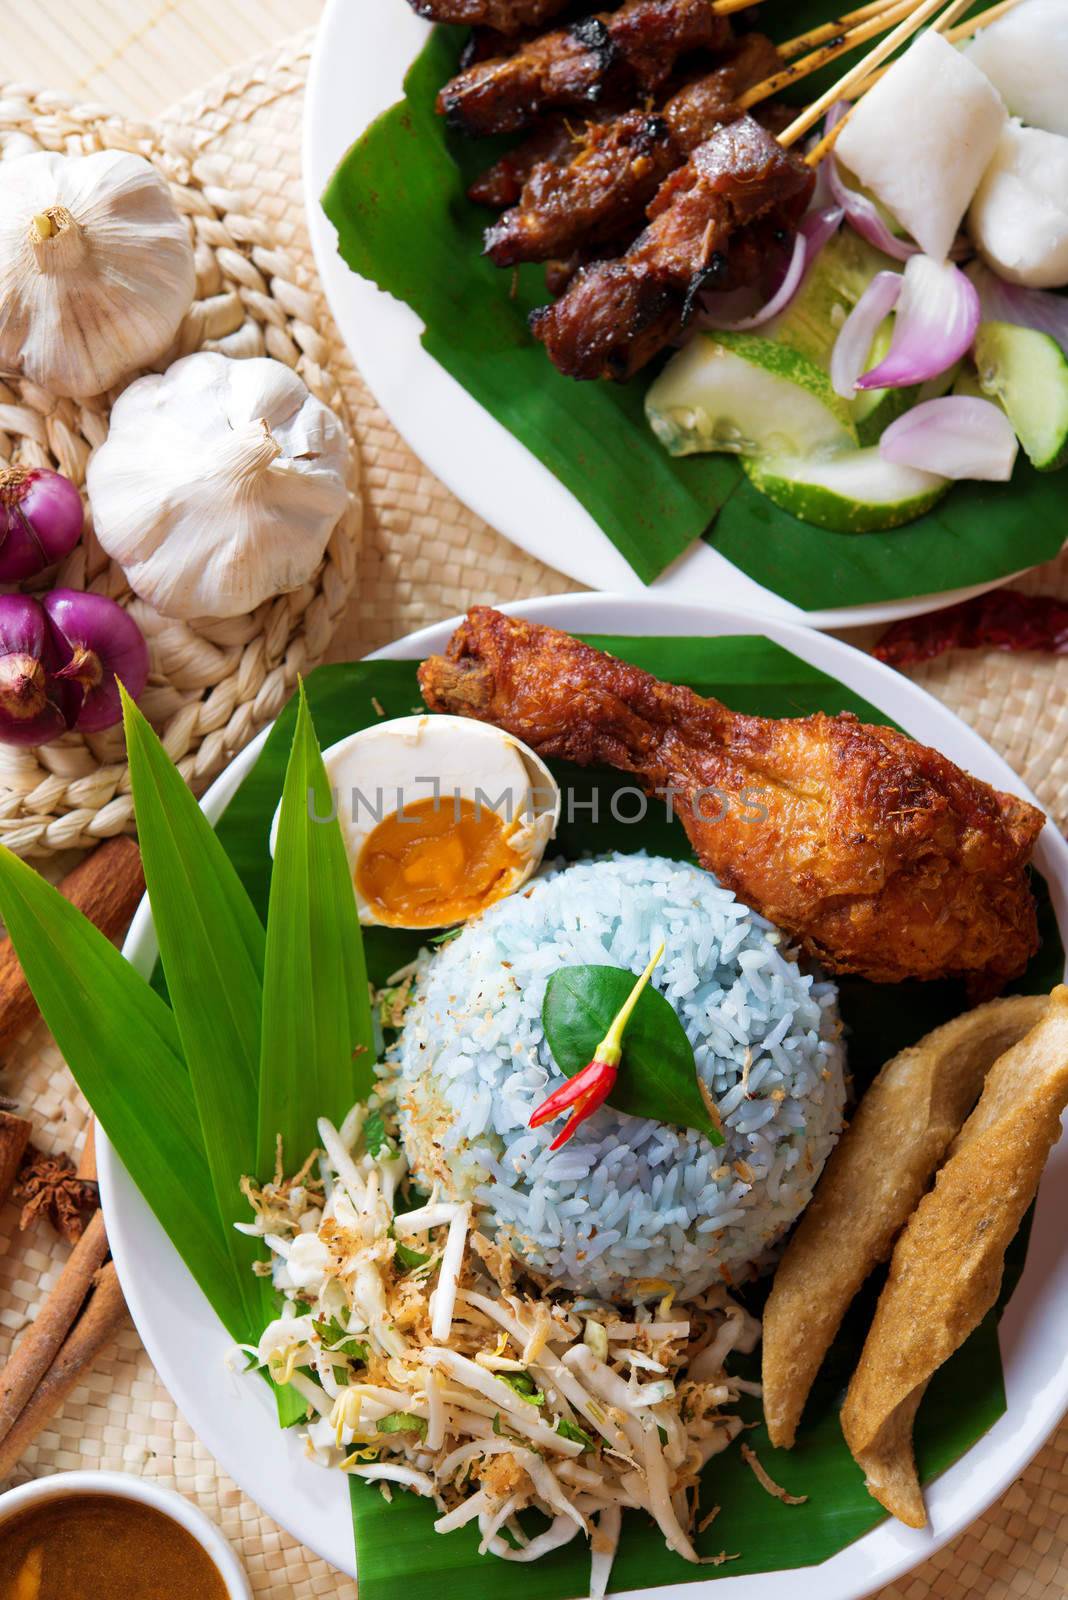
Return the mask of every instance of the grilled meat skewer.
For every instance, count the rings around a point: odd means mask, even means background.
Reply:
[[[731,254],[740,230],[765,217],[780,230],[792,228],[804,213],[815,183],[814,173],[752,118],[745,116],[716,130],[662,186],[649,209],[650,224],[621,259],[600,263],[580,271],[561,300],[532,314],[531,328],[561,373],[578,379],[629,378],[682,329],[702,288],[711,283],[726,285]]]
[[[516,131],[552,110],[595,104],[618,86],[634,93],[655,92],[668,78],[678,58],[697,49],[721,50],[730,38],[730,22],[713,12],[711,0],[626,0],[618,11],[601,13],[536,38],[508,56],[483,61],[456,75],[438,94],[437,109],[455,129],[474,135]]]
[[[756,33],[742,40],[730,60],[681,89],[657,113],[634,109],[602,123],[590,125],[570,146],[570,159],[560,154],[557,143],[534,164],[523,184],[519,200],[485,233],[485,251],[499,267],[569,256],[579,246],[591,247],[636,228],[663,181],[722,123],[737,115],[737,96],[778,71],[782,63],[773,42]]]
[[[439,23],[468,24],[490,28],[504,35],[512,35],[524,29],[541,27],[565,9],[570,0],[409,0],[412,9],[420,16]]]
[[[513,150],[509,151],[472,181],[467,191],[468,198],[476,203],[500,210],[517,205],[532,174],[544,163],[562,167],[575,147],[578,134],[575,123],[563,114],[548,121]]]

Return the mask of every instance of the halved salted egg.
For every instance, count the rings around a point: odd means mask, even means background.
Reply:
[[[559,788],[545,764],[521,742],[489,725],[450,715],[416,714],[371,726],[327,748],[323,757],[349,859],[361,923],[413,929],[448,927],[466,920],[520,887],[537,869],[559,820],[561,801]],[[278,823],[277,811],[271,827],[270,848],[273,857]]]

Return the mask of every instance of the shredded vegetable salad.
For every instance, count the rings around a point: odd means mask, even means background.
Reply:
[[[319,1120],[321,1145],[295,1176],[245,1185],[255,1219],[238,1227],[266,1241],[272,1259],[258,1264],[284,1297],[282,1309],[248,1353],[275,1381],[292,1385],[309,1404],[305,1446],[315,1462],[380,1484],[387,1498],[395,1484],[434,1501],[440,1533],[477,1521],[482,1550],[509,1561],[530,1562],[582,1534],[591,1542],[591,1596],[604,1595],[616,1550],[623,1508],[644,1510],[656,1521],[669,1547],[691,1562],[721,1563],[728,1554],[699,1558],[692,1541],[696,1523],[711,1520],[698,1506],[700,1470],[741,1432],[743,1423],[729,1408],[741,1393],[759,1393],[759,1386],[724,1372],[729,1352],[753,1350],[760,1324],[718,1287],[683,1308],[673,1308],[670,1293],[623,1316],[611,1305],[519,1282],[517,1262],[473,1228],[469,1206],[413,1195],[389,1113],[374,1101],[355,1107],[339,1128]],[[548,1521],[538,1530],[519,1515],[531,1509]],[[644,1298],[655,1298],[666,1285],[641,1284]]]

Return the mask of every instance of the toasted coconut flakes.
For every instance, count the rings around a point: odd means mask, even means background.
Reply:
[[[800,1505],[806,1503],[809,1497],[791,1495],[771,1478],[760,1462],[754,1450],[744,1442],[740,1447],[742,1457],[751,1468],[762,1487],[773,1497],[788,1505]]]

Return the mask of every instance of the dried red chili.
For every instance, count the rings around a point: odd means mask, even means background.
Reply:
[[[1006,589],[988,592],[952,606],[893,624],[876,644],[873,652],[877,659],[896,667],[908,666],[936,658],[949,650],[986,648],[1012,652],[1033,651],[1068,655],[1068,602],[1049,596],[1034,596]]]
[[[634,1008],[665,948],[662,942],[615,1017],[590,1062],[545,1099],[531,1114],[529,1127],[538,1127],[567,1111],[571,1113],[564,1127],[549,1146],[554,1152],[568,1141],[579,1126],[603,1104],[614,1087],[622,1054],[622,1038]]]

